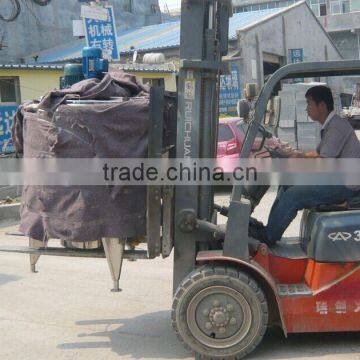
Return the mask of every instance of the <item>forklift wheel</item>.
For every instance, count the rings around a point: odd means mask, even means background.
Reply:
[[[194,271],[186,277],[180,285],[175,294],[172,311],[172,322],[174,330],[182,342],[201,359],[229,359],[238,360],[253,351],[261,341],[267,328],[268,318],[268,308],[266,299],[263,292],[256,282],[245,273],[233,268],[210,266],[204,266]]]

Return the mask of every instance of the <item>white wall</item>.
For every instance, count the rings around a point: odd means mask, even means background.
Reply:
[[[262,53],[265,52],[288,58],[288,50],[294,48],[304,48],[304,61],[325,61],[325,48],[327,46],[328,60],[340,60],[341,56],[311,11],[306,4],[301,4],[273,18],[254,27],[239,33],[239,45],[242,50],[244,65],[244,76],[247,82],[256,82],[252,75],[252,61],[255,60],[260,63],[261,74],[260,79],[263,83],[262,65],[263,61]],[[260,59],[258,56],[256,46],[256,35],[259,39]],[[283,32],[283,17],[285,22],[285,32]]]

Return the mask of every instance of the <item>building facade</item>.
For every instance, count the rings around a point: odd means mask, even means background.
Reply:
[[[325,29],[329,34],[345,59],[360,59],[360,0],[307,0],[307,3]],[[233,0],[234,12],[245,12],[284,7],[292,5],[300,0]]]
[[[37,1],[31,0],[23,1],[5,0],[0,2],[0,64],[7,64],[11,63],[16,64],[23,63],[25,55],[34,54],[41,50],[68,43],[74,40],[72,21],[80,19],[81,3],[84,1],[78,0],[66,0],[66,7],[63,1],[47,0],[46,5],[40,6]],[[161,15],[159,7],[158,0],[110,0],[106,2],[114,7],[118,31],[145,26],[148,25],[161,23]]]
[[[244,96],[243,90],[246,83],[257,83],[260,88],[268,76],[285,64],[302,61],[315,61],[338,60],[343,58],[331,38],[305,2],[299,2],[289,7],[237,13],[230,19],[229,34],[229,54],[224,60],[229,63],[229,73],[222,78],[221,85],[221,104],[224,113],[231,113],[236,107],[237,100]],[[172,21],[172,22],[135,29],[120,34],[118,41],[121,54],[120,63],[134,65],[134,55],[136,55],[135,66],[141,66],[143,56],[148,53],[163,53],[170,68],[178,68],[179,64],[180,29],[180,21]],[[83,42],[79,42],[76,46],[58,47],[39,53],[39,62],[46,63],[63,63],[75,61],[80,61]],[[172,76],[173,85],[167,80],[165,85],[168,90],[176,89],[176,77]],[[155,72],[154,78],[159,79],[160,75]]]
[[[10,141],[11,137],[11,130],[13,123],[13,117],[20,103],[27,100],[36,99],[55,87],[59,87],[61,77],[63,73],[63,66],[59,65],[0,65],[0,153],[9,152],[14,151]]]

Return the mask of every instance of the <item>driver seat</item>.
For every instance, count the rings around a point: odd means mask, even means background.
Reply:
[[[360,191],[358,191],[351,199],[341,204],[320,205],[315,208],[315,211],[320,212],[329,212],[340,211],[355,210],[359,210],[360,208]]]

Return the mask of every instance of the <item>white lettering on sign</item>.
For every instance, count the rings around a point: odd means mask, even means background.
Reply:
[[[316,301],[316,312],[320,314],[321,315],[327,315],[328,313],[328,306],[327,302],[322,301],[318,301],[317,303]]]
[[[107,21],[108,19],[108,13],[107,9],[99,6],[94,6],[82,5],[81,8],[81,17],[84,18],[98,20],[103,21]]]
[[[354,312],[356,313],[360,313],[360,301],[356,301],[355,305],[355,309]]]
[[[90,46],[92,47],[101,48],[102,42],[101,40],[91,40],[90,42]]]
[[[192,146],[192,137],[191,139],[192,131],[193,111],[193,102],[191,101],[186,101],[185,104],[184,125],[184,158],[188,158],[191,156]]]
[[[113,50],[115,45],[113,40],[111,39],[103,39],[102,42],[102,49],[105,51],[109,51],[111,54]]]
[[[347,310],[347,305],[346,301],[337,301],[335,304],[335,309],[337,314],[346,314]]]
[[[101,24],[100,29],[101,35],[104,36],[112,36],[114,35],[113,30],[114,30],[112,26],[110,25],[112,24]]]

